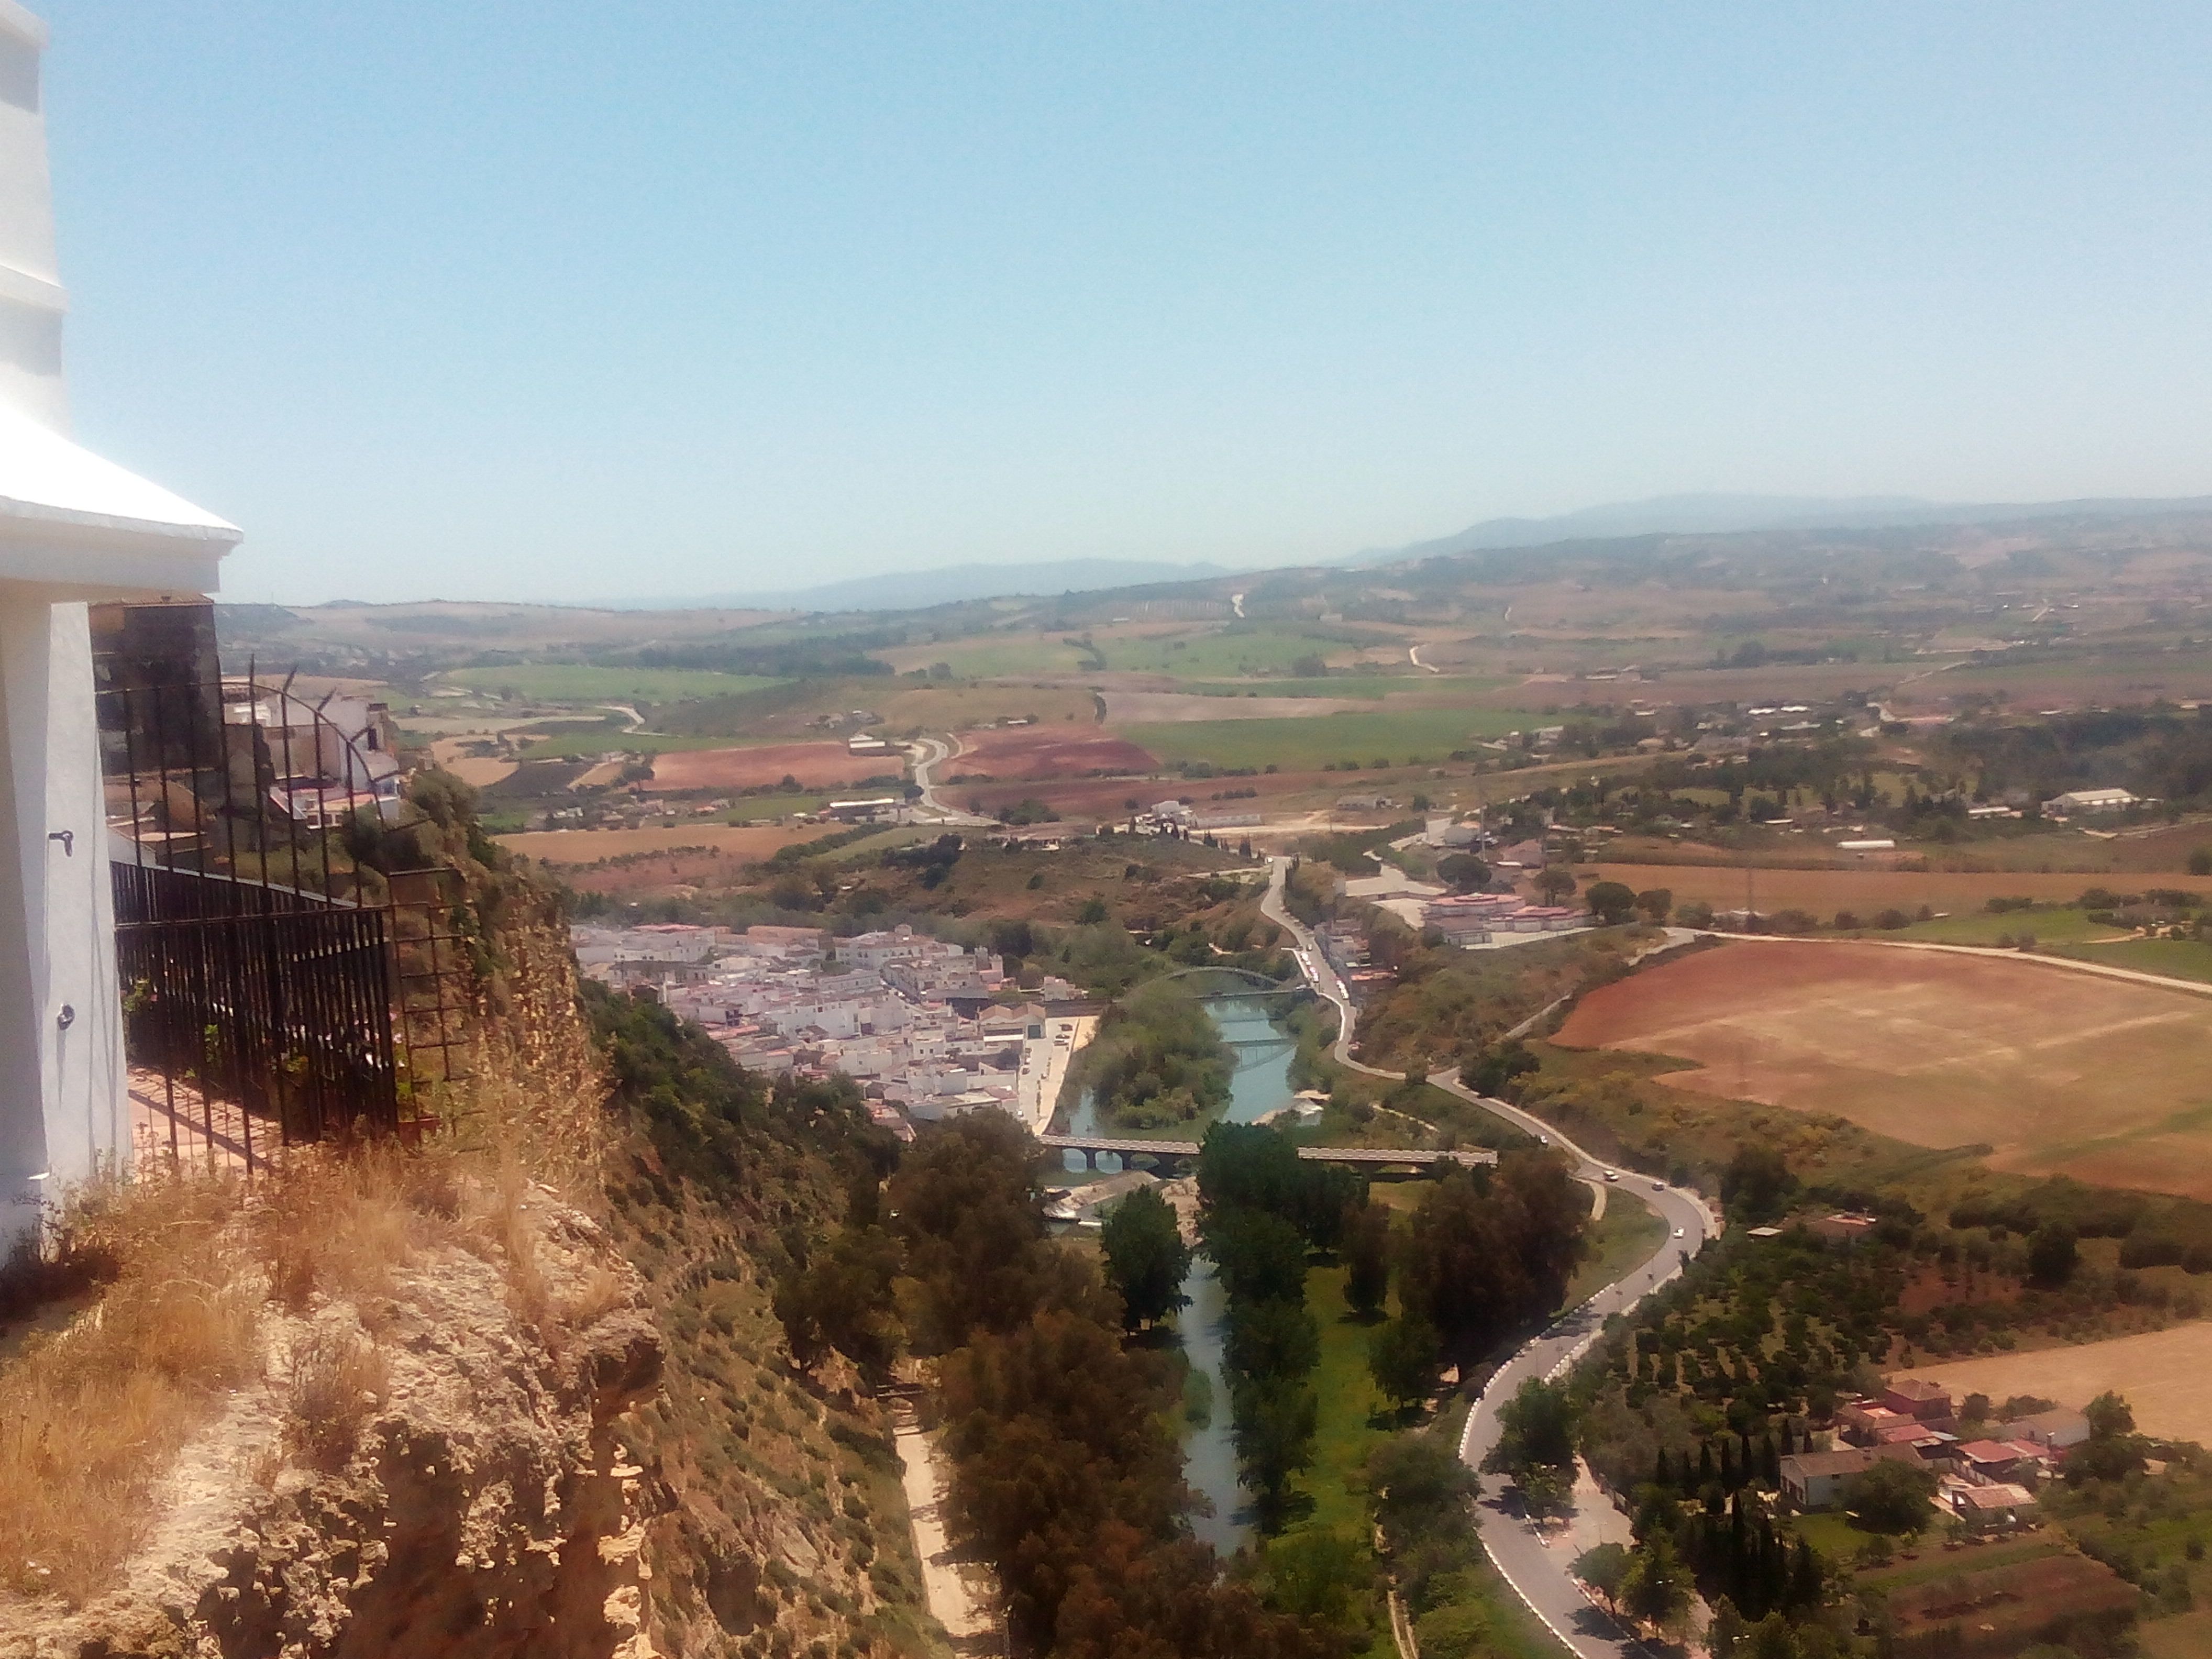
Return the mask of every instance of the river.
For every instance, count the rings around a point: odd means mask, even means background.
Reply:
[[[1252,1539],[1254,1530],[1244,1513],[1248,1497],[1237,1480],[1228,1389],[1222,1370],[1224,1296],[1210,1259],[1199,1256],[1184,1286],[1192,1304],[1177,1319],[1178,1332],[1192,1367],[1206,1376],[1211,1391],[1212,1415],[1207,1427],[1191,1431],[1186,1441],[1186,1479],[1210,1501],[1215,1513],[1194,1518],[1194,1534],[1226,1555]],[[1267,1003],[1257,999],[1230,999],[1206,1004],[1223,1038],[1239,1046],[1229,1103],[1219,1115],[1230,1121],[1248,1122],[1291,1103],[1294,1095],[1288,1079],[1293,1045],[1271,1021]],[[1070,1132],[1085,1135],[1099,1129],[1094,1101],[1086,1091],[1071,1115]],[[1066,1154],[1071,1174],[1085,1174],[1081,1154]],[[1099,1157],[1101,1170],[1120,1163],[1109,1153]],[[1164,1138],[1168,1131],[1147,1131]]]

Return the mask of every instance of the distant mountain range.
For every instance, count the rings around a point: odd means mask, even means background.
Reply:
[[[626,599],[611,602],[616,608],[659,610],[708,607],[817,611],[911,610],[1006,596],[1038,596],[1200,580],[1232,574],[1233,568],[1210,563],[1091,558],[1015,564],[967,564],[856,578],[803,588],[657,599]]]
[[[1956,503],[1899,496],[1832,498],[1699,493],[1610,503],[1547,518],[1506,517],[1484,520],[1451,535],[1395,548],[1370,550],[1322,562],[1359,569],[1478,551],[1659,534],[1715,534],[1774,530],[1838,530],[2212,510],[2212,496],[2172,498],[2092,498],[2033,503]],[[613,600],[611,608],[643,610],[719,608],[809,611],[906,611],[1004,597],[1054,595],[1207,580],[1263,567],[1092,558],[1009,564],[973,563],[855,578],[802,588]]]
[[[1393,549],[1370,550],[1342,562],[1360,568],[1486,550],[1540,546],[1557,542],[1658,534],[1716,534],[1765,530],[1866,528],[2212,510],[2212,498],[2090,498],[2039,503],[1950,503],[1896,496],[1831,498],[1702,493],[1607,504],[1548,518],[1501,518],[1482,521],[1452,535]]]

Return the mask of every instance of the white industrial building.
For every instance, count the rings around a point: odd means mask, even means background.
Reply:
[[[202,593],[216,586],[220,558],[240,538],[235,527],[71,442],[61,352],[66,297],[58,278],[40,82],[46,26],[12,0],[0,0],[0,842],[9,855],[0,859],[0,1240],[20,1236],[60,1188],[128,1158],[130,1137],[87,602]]]
[[[2106,787],[2068,792],[2041,803],[2041,811],[2045,817],[2065,818],[2076,815],[2122,812],[2145,803],[2126,788]]]

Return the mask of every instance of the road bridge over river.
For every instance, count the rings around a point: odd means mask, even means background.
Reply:
[[[1297,1150],[1300,1159],[1364,1166],[1430,1166],[1444,1161],[1467,1167],[1497,1164],[1498,1154],[1487,1149],[1428,1150],[1304,1146]],[[1088,1168],[1096,1169],[1098,1154],[1113,1153],[1125,1162],[1134,1157],[1150,1158],[1164,1163],[1194,1162],[1200,1151],[1200,1143],[1112,1136],[1046,1133],[1038,1139],[1048,1150],[1082,1152]]]

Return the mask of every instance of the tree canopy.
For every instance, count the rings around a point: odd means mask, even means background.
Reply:
[[[1182,1241],[1176,1212],[1154,1188],[1146,1186],[1129,1194],[1109,1210],[1102,1224],[1101,1245],[1108,1277],[1123,1298],[1125,1322],[1132,1328],[1157,1322],[1189,1304],[1182,1289],[1193,1255]]]

